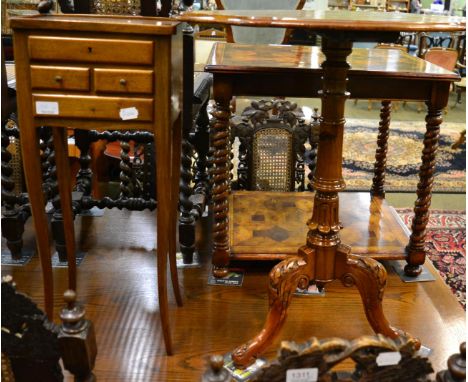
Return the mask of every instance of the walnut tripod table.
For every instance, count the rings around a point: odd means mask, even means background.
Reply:
[[[409,15],[398,15],[367,12],[329,12],[289,11],[233,12],[219,11],[193,13],[182,16],[183,21],[265,27],[272,26],[291,28],[298,27],[316,30],[322,37],[322,51],[326,60],[322,63],[323,83],[321,92],[322,104],[319,145],[313,185],[316,191],[312,215],[308,222],[307,244],[299,248],[297,255],[289,256],[270,271],[269,292],[270,308],[263,330],[252,340],[233,351],[232,358],[237,366],[246,367],[269,346],[283,325],[291,299],[297,287],[304,289],[314,280],[320,289],[327,283],[339,279],[347,286],[355,285],[360,292],[367,318],[374,331],[392,338],[398,337],[404,333],[390,326],[383,313],[382,302],[386,279],[386,269],[377,261],[369,257],[352,254],[352,249],[340,240],[339,200],[338,193],[346,188],[342,175],[342,157],[345,102],[349,96],[347,85],[349,66],[347,59],[352,51],[353,41],[373,41],[388,42],[395,41],[400,31],[429,30],[457,30],[464,27],[464,19],[454,19]],[[214,201],[228,192],[226,159],[229,153],[226,149],[230,96],[232,92],[227,82],[217,81],[214,76],[214,95],[216,103],[213,144],[215,149],[214,160]],[[226,225],[224,203],[215,204],[214,257],[229,249],[228,237],[221,228]],[[429,125],[439,126],[441,106],[447,102],[448,90],[444,92],[434,92],[427,120]],[[224,76],[220,71],[219,78]]]

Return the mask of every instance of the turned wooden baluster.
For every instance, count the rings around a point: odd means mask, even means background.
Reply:
[[[430,217],[429,208],[431,204],[432,188],[434,180],[435,166],[435,160],[438,147],[440,128],[442,121],[442,113],[447,103],[447,97],[440,97],[439,94],[444,94],[443,90],[439,93],[435,88],[433,99],[427,102],[428,110],[426,118],[426,132],[424,138],[424,146],[422,152],[422,162],[419,173],[419,180],[417,188],[417,199],[415,203],[414,212],[415,215],[412,224],[412,231],[407,249],[407,264],[404,269],[406,274],[413,277],[419,275],[422,270],[421,266],[425,260],[425,243],[426,227]]]
[[[63,362],[65,368],[73,374],[76,382],[89,382],[96,381],[93,371],[97,354],[97,347],[93,323],[85,318],[85,311],[84,307],[76,302],[76,293],[72,290],[67,290],[64,294],[64,299],[67,306],[61,310],[60,315],[62,322],[58,335],[58,341]]]
[[[214,219],[213,234],[213,274],[217,277],[223,277],[228,274],[229,253],[228,222],[228,201],[230,172],[229,169],[229,124],[230,110],[229,105],[231,92],[220,85],[216,86],[216,80],[215,83],[213,94],[216,104],[215,110],[212,114],[214,118],[212,125],[213,132],[212,137],[212,145],[214,149],[211,172],[213,179],[213,185],[212,194]]]
[[[133,173],[131,164],[130,153],[130,146],[129,141],[120,141],[121,151],[120,156],[121,160],[119,166],[121,171],[119,175],[120,181],[120,198],[127,199],[133,196],[133,185],[131,181]]]
[[[76,176],[76,191],[83,192],[83,196],[90,196],[92,188],[92,171],[90,167],[91,160],[90,149],[91,145],[90,132],[87,130],[82,130],[76,129],[74,133],[75,135],[75,145],[79,148],[80,152],[80,159],[79,157],[80,168]]]
[[[399,333],[392,328],[384,317],[382,306],[383,291],[386,283],[386,271],[376,260],[350,254],[350,247],[341,244],[340,236],[339,205],[338,192],[344,190],[345,184],[342,175],[342,155],[345,101],[350,96],[346,89],[347,74],[349,67],[346,60],[352,49],[352,42],[346,40],[343,36],[337,35],[333,40],[325,36],[322,41],[322,50],[326,58],[323,64],[322,116],[320,120],[320,133],[317,157],[317,166],[312,185],[316,191],[312,216],[308,223],[307,245],[298,250],[298,256],[286,259],[277,265],[270,274],[270,307],[264,328],[254,339],[234,350],[232,356],[234,363],[241,368],[248,366],[261,353],[265,350],[280,330],[285,320],[292,294],[297,287],[304,288],[314,279],[319,289],[336,278],[341,279],[346,286],[356,285],[361,295],[367,318],[374,331],[393,338],[399,337]]]
[[[15,183],[12,177],[13,173],[13,168],[10,163],[12,155],[7,148],[10,142],[10,137],[6,130],[6,120],[2,120],[1,133],[1,186],[2,208],[2,216],[1,220],[2,234],[5,237],[7,245],[13,259],[20,259],[22,254],[24,226],[25,220],[29,215],[24,216],[23,221],[20,208],[16,205],[19,199],[15,193]]]
[[[374,196],[385,198],[385,192],[384,188],[386,164],[389,133],[392,103],[388,100],[384,100],[381,104],[379,128],[379,131],[377,139],[377,147],[375,155],[374,174],[372,185],[370,193]]]

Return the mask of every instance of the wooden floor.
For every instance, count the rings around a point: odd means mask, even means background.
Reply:
[[[98,344],[98,355],[95,370],[98,381],[199,381],[208,354],[228,352],[261,329],[267,308],[267,274],[273,264],[267,263],[254,267],[252,263],[240,263],[247,270],[243,287],[207,286],[209,257],[205,251],[201,257],[204,267],[196,269],[180,269],[179,274],[185,297],[185,306],[177,309],[173,296],[170,296],[175,355],[169,358],[165,355],[159,320],[156,287],[155,232],[154,215],[149,212],[137,212],[106,210],[104,217],[88,218],[77,218],[76,229],[79,247],[88,253],[78,270],[78,297],[86,305],[87,315],[95,324]],[[439,277],[433,282],[404,284],[387,265],[389,276],[384,301],[384,307],[387,317],[392,324],[419,337],[425,345],[435,350],[430,357],[435,370],[445,369],[448,356],[458,351],[459,343],[465,339],[465,312]],[[273,356],[281,339],[303,341],[312,336],[353,338],[372,333],[364,315],[357,289],[343,287],[340,283],[334,282],[327,287],[325,296],[294,298],[285,327],[267,355]],[[23,267],[2,266],[2,274],[12,274],[19,290],[28,294],[43,307],[41,276],[38,258]],[[55,269],[56,315],[62,304],[61,295],[66,287],[66,269]],[[25,248],[35,248],[29,220],[25,238]],[[433,267],[428,264],[430,271],[435,274]]]

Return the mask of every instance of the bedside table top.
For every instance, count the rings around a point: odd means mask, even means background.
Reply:
[[[136,34],[146,34],[169,35],[175,34],[178,26],[180,22],[164,18],[135,16],[81,15],[62,15],[53,14],[49,15],[39,15],[19,17],[14,17],[10,19],[10,24],[13,29],[55,30],[78,31],[91,31]]]

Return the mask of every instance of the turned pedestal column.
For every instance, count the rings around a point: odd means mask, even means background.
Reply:
[[[380,333],[392,338],[397,338],[400,333],[390,326],[383,313],[382,302],[386,279],[386,272],[383,266],[374,259],[351,254],[351,248],[341,243],[340,237],[339,206],[338,192],[345,190],[345,183],[342,177],[342,158],[345,102],[349,95],[346,89],[347,77],[349,66],[346,60],[352,50],[352,42],[340,36],[322,38],[322,50],[327,59],[322,65],[323,73],[322,110],[316,172],[313,181],[313,186],[316,191],[312,216],[308,223],[307,244],[298,250],[297,256],[291,256],[274,267],[270,274],[269,291],[270,309],[263,330],[252,340],[233,351],[232,358],[237,366],[245,367],[254,361],[257,355],[263,352],[273,340],[285,321],[289,305],[296,288],[304,289],[314,280],[320,289],[326,284],[339,278],[345,286],[356,286],[360,292],[368,321],[376,333]]]

